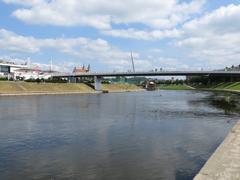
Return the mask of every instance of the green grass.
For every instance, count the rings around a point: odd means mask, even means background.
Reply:
[[[212,89],[221,90],[219,89],[228,90],[239,90],[240,92],[240,82],[236,82],[232,83],[231,82],[227,83],[221,83],[210,88]]]
[[[209,85],[203,86],[205,85],[195,86],[196,90],[197,89],[214,90],[219,91],[229,91],[240,92],[240,82],[225,82],[227,83],[223,82],[225,83],[221,83],[213,85]]]
[[[194,89],[190,87],[185,85],[161,85],[157,86],[158,89],[167,90],[190,90]]]
[[[11,94],[32,93],[54,93],[75,92],[79,92],[88,93],[95,92],[95,90],[84,84],[80,83],[40,83],[20,82],[0,81],[0,94]],[[106,90],[110,92],[125,91],[136,91],[141,90],[141,88],[135,85],[129,84],[122,84],[118,83],[120,84],[102,84],[102,90]]]
[[[86,92],[86,93],[90,92],[94,92],[94,90],[86,85],[84,84],[78,83],[80,84],[62,83],[37,83],[17,82],[0,82],[0,93],[2,94],[21,93],[34,93],[39,92],[43,93],[48,92],[54,93],[55,92]]]

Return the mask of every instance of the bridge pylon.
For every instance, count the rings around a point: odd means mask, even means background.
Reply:
[[[101,91],[102,89],[101,85],[102,77],[98,76],[94,76],[94,89],[97,91]]]

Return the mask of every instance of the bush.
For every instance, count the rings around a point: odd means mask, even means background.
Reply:
[[[104,80],[103,79],[102,84],[110,84],[112,83],[108,80]]]
[[[26,82],[41,83],[65,83],[69,82],[66,80],[58,79],[54,79],[50,78],[46,80],[42,78],[43,79],[38,79],[40,78],[36,79],[29,79],[24,81]]]
[[[49,83],[67,83],[68,81],[69,80],[57,79],[52,78],[54,79],[50,78],[46,80],[44,80],[44,82]]]
[[[27,82],[38,82],[36,83],[44,82],[44,79],[40,79],[38,78],[36,79],[28,79],[24,81]]]
[[[0,81],[7,81],[9,79],[6,77],[0,77]]]

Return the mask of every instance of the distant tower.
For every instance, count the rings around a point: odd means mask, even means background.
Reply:
[[[90,64],[88,64],[87,72],[88,71],[89,73],[90,69]]]
[[[75,66],[73,70],[73,73],[77,73],[76,72],[77,67]]]
[[[52,70],[53,64],[52,59],[51,57],[50,64],[50,72],[52,72],[53,68]]]
[[[133,71],[135,74],[135,68],[134,61],[132,53],[132,50],[131,52],[131,56],[132,64]]]

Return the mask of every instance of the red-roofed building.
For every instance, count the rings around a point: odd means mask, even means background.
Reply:
[[[87,68],[85,68],[84,64],[82,67],[74,67],[73,72],[74,74],[85,73],[89,72],[90,70],[90,66],[89,64]]]

